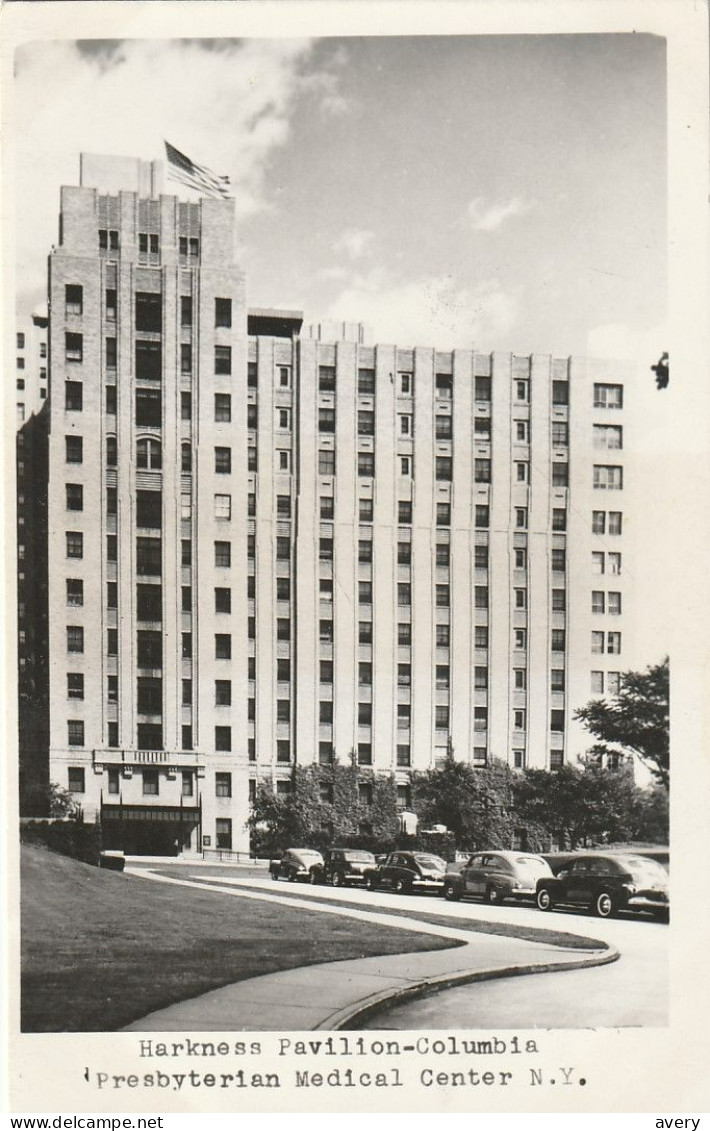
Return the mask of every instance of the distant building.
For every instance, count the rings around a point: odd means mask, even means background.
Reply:
[[[48,390],[48,316],[36,313],[16,320],[16,422],[18,427],[34,413],[39,412],[44,405]]]
[[[49,776],[72,792],[89,817],[100,812],[107,841],[135,849],[246,848],[249,801],[260,779],[288,792],[293,764],[357,758],[363,780],[377,770],[395,773],[401,808],[410,808],[409,772],[438,764],[448,751],[478,767],[498,758],[516,767],[558,767],[590,744],[572,721],[573,710],[594,695],[612,694],[629,656],[624,545],[630,387],[620,367],[590,360],[366,344],[361,326],[318,327],[305,336],[299,311],[247,310],[244,275],[234,259],[234,213],[231,201],[139,195],[159,182],[154,168],[120,159],[126,191],[118,191],[112,159],[84,159],[83,185],[61,189],[61,242],[50,254],[51,391],[48,469]]]

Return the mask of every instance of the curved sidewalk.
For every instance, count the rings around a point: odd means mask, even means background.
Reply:
[[[582,951],[508,937],[471,932],[455,926],[438,926],[411,918],[308,901],[191,880],[172,880],[141,870],[143,877],[158,881],[218,891],[236,898],[265,900],[434,935],[451,938],[451,949],[391,955],[311,965],[239,981],[152,1013],[126,1027],[126,1031],[268,1031],[331,1030],[355,1028],[359,1021],[386,1005],[460,984],[490,979],[608,964],[619,957],[618,951],[601,943],[598,950]]]

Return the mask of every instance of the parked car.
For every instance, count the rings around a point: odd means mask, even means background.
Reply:
[[[541,856],[514,851],[481,852],[473,854],[459,871],[447,871],[444,877],[443,894],[448,901],[456,901],[467,895],[481,895],[485,901],[492,904],[501,903],[506,899],[535,899],[538,881],[553,876],[550,866]]]
[[[669,910],[668,873],[657,861],[634,854],[622,855],[615,853],[587,853],[575,857],[555,877],[539,879],[535,898],[539,909],[548,911],[559,905],[581,906],[604,918],[608,918],[620,910],[647,910],[660,918],[667,918]]]
[[[365,882],[365,871],[376,867],[376,860],[374,855],[370,852],[358,849],[342,848],[335,848],[325,852],[323,865],[314,867],[311,871],[311,883],[325,883],[329,881],[336,887],[358,882]]]
[[[313,869],[322,868],[323,864],[323,857],[319,851],[307,848],[293,848],[285,851],[282,857],[270,860],[269,871],[274,881],[283,878],[291,881],[302,880],[310,880]]]
[[[397,892],[407,893],[416,890],[440,890],[443,886],[446,863],[443,859],[432,854],[421,852],[402,852],[398,851],[389,854],[381,863],[365,872],[365,880],[369,889],[387,888]]]

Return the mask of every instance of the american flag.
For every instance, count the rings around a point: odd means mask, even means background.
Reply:
[[[230,194],[230,178],[226,176],[218,176],[205,166],[197,164],[166,141],[165,142],[168,173],[169,178],[186,186],[197,190],[207,196],[227,198]]]

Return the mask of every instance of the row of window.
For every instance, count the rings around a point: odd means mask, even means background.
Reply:
[[[178,250],[181,261],[187,261],[198,262],[200,253],[200,242],[198,238],[178,237]],[[118,251],[120,247],[120,230],[99,228],[98,233],[98,246],[100,251]],[[157,256],[160,251],[160,241],[158,233],[138,233],[138,242],[139,254]]]
[[[162,346],[159,340],[140,340],[135,341],[135,380],[160,381],[162,374]],[[84,355],[83,334],[76,332],[65,332],[65,361],[71,364],[82,364]],[[229,376],[232,372],[232,350],[230,346],[219,345],[214,347],[214,373],[218,376]],[[117,338],[108,336],[105,340],[105,362],[107,370],[117,369]],[[184,376],[192,373],[192,347],[190,343],[181,343],[180,362],[180,371]]]

